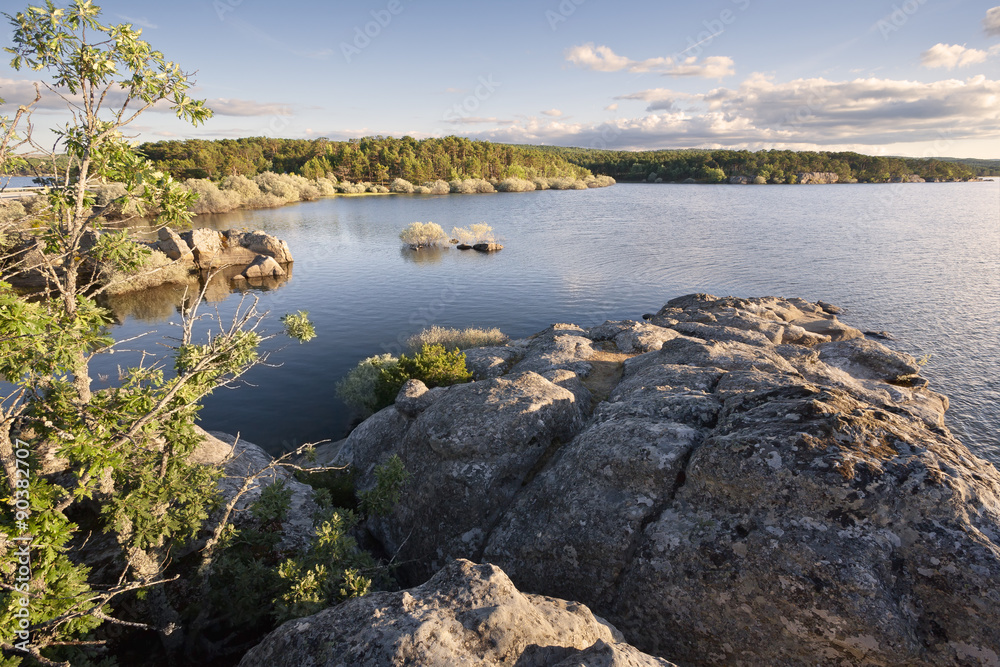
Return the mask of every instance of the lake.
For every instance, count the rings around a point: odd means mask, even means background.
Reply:
[[[281,366],[255,368],[239,390],[220,389],[206,400],[200,423],[208,429],[237,433],[274,453],[304,442],[344,437],[352,416],[335,394],[334,384],[365,356],[401,350],[400,341],[429,325],[497,327],[512,337],[527,336],[559,321],[592,327],[608,319],[639,319],[675,296],[696,292],[747,297],[771,295],[829,301],[845,309],[840,319],[861,329],[891,332],[890,347],[929,359],[924,371],[933,388],[951,397],[950,426],[975,452],[1000,464],[1000,183],[995,181],[970,183],[806,186],[738,186],[622,184],[603,189],[483,195],[336,197],[269,210],[245,211],[196,218],[195,226],[261,229],[288,241],[295,258],[291,279],[258,294],[261,307],[270,311],[272,331],[282,313],[307,309],[319,335],[311,343],[277,349],[270,360]],[[505,249],[492,255],[448,249],[415,252],[400,248],[398,232],[412,221],[434,221],[446,229],[485,221],[502,237]],[[133,301],[114,332],[119,339],[152,330],[152,336],[172,335],[177,294],[168,290]],[[134,363],[135,353],[106,356],[93,372],[114,378],[117,364]],[[223,291],[214,305],[222,315],[232,314],[240,299]]]

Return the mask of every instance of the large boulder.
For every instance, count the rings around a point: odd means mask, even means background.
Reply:
[[[864,338],[860,331],[838,321],[833,306],[780,298],[736,299],[701,294],[674,299],[641,326],[612,322],[589,330],[559,324],[530,339],[513,342],[516,362],[505,375],[437,392],[430,403],[418,391],[405,415],[390,407],[360,426],[350,437],[361,488],[374,484],[373,465],[398,452],[414,476],[394,514],[368,526],[387,551],[412,564],[403,572],[416,584],[453,556],[495,562],[525,591],[578,600],[614,622],[637,648],[688,664],[996,664],[1000,653],[1000,505],[1000,475],[991,464],[973,455],[943,424],[948,399],[928,389],[913,358]],[[582,404],[595,353],[593,346],[640,333],[653,349],[623,362],[621,379],[591,414]]]
[[[668,667],[671,663],[649,656],[622,642],[622,636],[615,628],[593,614],[584,605],[519,592],[505,574],[496,566],[460,560],[450,563],[422,586],[398,593],[377,593],[351,600],[307,618],[289,621],[269,635],[240,661],[241,667],[301,666],[326,667],[449,667],[457,665],[528,667],[591,666]]]
[[[161,227],[157,233],[159,240],[157,244],[158,249],[166,255],[169,259],[174,260],[193,261],[193,254],[192,250],[185,240],[173,230],[167,227]]]
[[[358,488],[362,490],[374,485],[374,468],[392,454],[399,454],[412,478],[390,516],[372,520],[368,527],[389,553],[396,553],[409,577],[422,581],[456,556],[478,560],[490,529],[553,447],[569,441],[582,426],[582,411],[574,393],[529,370],[493,379],[434,390],[433,401],[419,401],[419,387],[407,385],[400,393],[400,406],[385,408],[356,429],[348,439],[359,476]]]

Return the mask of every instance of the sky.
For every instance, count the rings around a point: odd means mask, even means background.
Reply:
[[[165,109],[147,112],[129,128],[138,140],[260,136],[341,139],[371,135],[427,137],[454,135],[504,142],[620,149],[709,148],[848,150],[880,155],[1000,158],[1000,9],[995,0],[848,0],[833,1],[743,0],[612,2],[608,0],[516,0],[508,2],[405,0],[317,1],[295,0],[173,0],[169,2],[97,1],[105,23],[132,23],[153,46],[194,76],[193,96],[206,99],[216,115],[203,126],[190,127]],[[32,91],[29,81],[43,79],[45,73],[11,70],[8,57],[0,61],[0,113],[8,113]],[[60,100],[45,98],[33,117],[37,130],[66,121]],[[5,23],[0,36],[8,46],[13,32]],[[21,11],[15,0],[3,0],[7,12]]]

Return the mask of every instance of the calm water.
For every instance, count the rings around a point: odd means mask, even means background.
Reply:
[[[896,336],[892,346],[918,356],[931,355],[924,372],[935,388],[952,398],[951,428],[980,454],[1000,464],[1000,263],[1000,183],[737,187],[733,186],[621,185],[598,190],[439,197],[416,196],[340,197],[276,209],[199,217],[197,226],[263,229],[288,241],[296,260],[292,279],[259,295],[262,307],[277,315],[308,309],[319,334],[309,345],[289,345],[271,357],[281,367],[255,369],[247,378],[251,385],[209,397],[201,417],[204,427],[234,432],[275,452],[301,442],[343,437],[351,422],[347,409],[334,394],[334,383],[365,356],[400,350],[399,341],[427,326],[496,326],[513,337],[531,334],[557,321],[593,326],[607,319],[638,318],[676,296],[693,292],[741,296],[773,295],[830,301],[845,308],[842,320],[866,330],[885,330]],[[435,221],[445,229],[484,221],[503,237],[506,248],[493,256],[448,249],[435,252],[401,250],[396,234],[412,221]],[[154,329],[156,337],[172,333],[165,321],[174,316],[173,296],[141,299],[116,332],[119,338]],[[217,307],[222,314],[231,314],[239,298],[221,293]],[[115,364],[132,362],[134,355],[108,357],[102,372],[113,377]]]

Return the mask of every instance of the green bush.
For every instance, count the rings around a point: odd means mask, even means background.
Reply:
[[[374,392],[376,410],[392,405],[399,391],[408,379],[420,379],[427,387],[447,386],[467,382],[473,377],[467,368],[465,354],[459,350],[448,350],[441,344],[429,345],[425,344],[418,353],[411,358],[401,354],[397,363],[380,369]]]
[[[336,391],[339,397],[364,417],[371,415],[377,410],[375,396],[375,388],[382,369],[398,364],[398,359],[390,354],[384,354],[364,359],[337,384]]]

